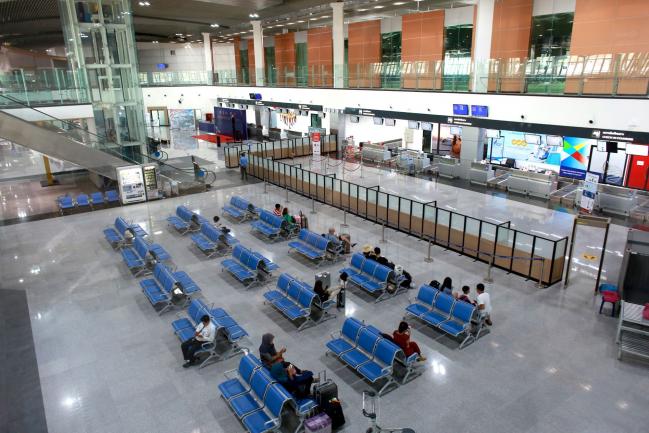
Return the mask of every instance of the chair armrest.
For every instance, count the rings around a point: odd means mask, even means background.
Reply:
[[[331,335],[332,339],[336,339],[341,337],[342,333],[341,331],[336,331],[331,333],[330,332],[330,337]]]
[[[271,428],[278,427],[279,425],[279,418],[274,418],[267,421],[264,424],[264,426]]]
[[[393,372],[392,371],[392,366],[387,366],[381,369],[381,374],[385,374]]]
[[[215,342],[211,341],[213,342],[206,342],[202,343],[201,348],[204,349],[208,349],[215,346]]]
[[[224,372],[223,374],[226,378],[227,379],[232,379],[236,377],[231,377],[231,376],[233,373],[237,373],[238,370],[236,369],[232,369]]]

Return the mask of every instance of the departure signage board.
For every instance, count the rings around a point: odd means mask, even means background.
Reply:
[[[462,115],[469,115],[469,105],[465,104],[453,104],[453,115],[461,116]]]
[[[489,113],[488,106],[472,105],[471,106],[471,116],[478,117],[488,117]]]
[[[323,106],[319,105],[285,102],[281,102],[262,100],[244,99],[222,98],[217,98],[217,102],[224,104],[237,104],[255,106],[262,106],[274,108],[281,108],[310,111],[321,112],[323,111]]]

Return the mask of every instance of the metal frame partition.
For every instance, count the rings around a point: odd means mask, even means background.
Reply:
[[[333,175],[313,172],[301,167],[253,154],[250,158],[250,174],[258,178],[317,201],[337,208],[368,220],[457,252],[505,270],[539,282],[540,285],[552,285],[562,280],[565,264],[565,257],[568,237],[556,240],[542,237],[511,228],[509,221],[497,224],[438,207],[436,202],[425,203],[381,191],[379,186],[368,187],[337,178]]]
[[[269,141],[244,144],[229,145],[224,148],[226,168],[235,168],[239,167],[239,156],[242,151],[248,152],[250,156],[256,156],[278,160],[312,155],[312,149],[311,136],[305,137],[292,138]],[[321,136],[321,154],[335,153],[337,150],[337,135],[333,134]]]

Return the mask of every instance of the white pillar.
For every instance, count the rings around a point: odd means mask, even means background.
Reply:
[[[343,12],[344,2],[336,2],[334,3],[330,3],[333,12],[332,15],[333,19],[332,26],[333,52],[334,86],[336,88],[344,88],[344,21]]]
[[[462,145],[460,155],[462,170],[461,178],[469,179],[469,172],[471,167],[471,163],[475,161],[479,161],[483,159],[484,139],[486,134],[486,130],[481,128],[464,126],[462,129]]]
[[[474,69],[472,79],[472,91],[482,93],[487,92],[488,76],[488,60],[490,59],[491,51],[492,36],[495,0],[479,0],[476,6],[477,10],[476,18],[473,54]]]
[[[204,56],[205,70],[207,73],[208,79],[208,83],[212,84],[214,68],[213,67],[213,62],[212,49],[211,38],[210,33],[203,32],[203,44]]]
[[[251,22],[253,29],[254,56],[255,62],[255,67],[256,85],[261,86],[265,85],[265,78],[264,71],[265,73],[264,57],[263,30],[261,26],[261,21],[257,20]]]

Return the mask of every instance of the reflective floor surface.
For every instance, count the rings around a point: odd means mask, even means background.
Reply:
[[[220,270],[220,258],[208,259],[194,248],[188,236],[180,236],[167,227],[165,219],[181,203],[211,218],[236,193],[265,208],[285,201],[285,191],[257,184],[0,228],[0,289],[26,289],[48,427],[51,433],[109,432],[114,433],[229,433],[245,431],[216,390],[226,371],[239,365],[237,357],[200,369],[183,369],[179,343],[171,328],[175,313],[157,314],[140,291],[138,280],[129,274],[120,256],[104,240],[101,231],[119,215],[143,225],[153,239],[169,251],[178,269],[186,271],[202,288],[201,298],[227,310],[251,335],[245,344],[256,352],[262,333],[275,333],[277,346],[287,346],[287,360],[315,372],[325,369],[337,384],[347,420],[346,432],[361,433],[370,425],[361,413],[361,393],[370,386],[340,362],[325,355],[325,343],[342,324],[345,315],[358,317],[390,333],[397,325],[415,291],[377,304],[357,290],[349,290],[344,315],[301,332],[278,312],[263,303],[263,288],[247,289]],[[617,361],[615,339],[616,319],[598,313],[600,297],[593,296],[594,277],[593,262],[573,261],[574,272],[569,287],[558,284],[542,290],[523,278],[494,269],[494,282],[486,286],[492,297],[494,326],[488,334],[460,351],[456,342],[414,321],[413,340],[419,343],[428,359],[423,375],[381,398],[381,425],[412,428],[419,433],[439,432],[524,433],[646,433],[649,422],[649,376],[646,364]],[[415,183],[412,178],[381,178],[382,188],[403,192],[484,218],[509,219],[519,228],[563,236],[570,230],[571,216],[437,184]],[[425,263],[427,244],[388,229],[383,254],[412,273],[415,286],[450,275],[458,288],[465,284],[473,287],[486,276],[486,264],[433,246],[433,263]],[[278,262],[281,270],[311,283],[315,273],[324,270],[337,274],[343,263],[317,268],[288,252],[286,242],[268,244],[252,235],[248,225],[227,223],[242,243]],[[314,231],[321,232],[342,222],[342,212],[319,203],[310,215],[311,201],[290,193],[288,206],[293,214],[304,210]],[[625,228],[613,225],[604,275],[614,281],[625,236]],[[379,245],[381,227],[348,215],[352,241]],[[575,258],[587,250],[598,256],[596,233],[583,232],[575,249]]]

